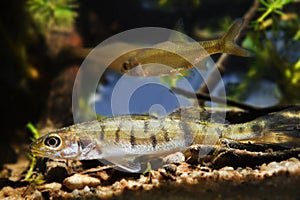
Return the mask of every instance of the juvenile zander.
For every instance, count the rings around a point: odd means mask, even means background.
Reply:
[[[183,151],[193,144],[213,144],[217,143],[219,138],[226,138],[239,141],[249,141],[261,143],[279,143],[283,145],[296,146],[300,144],[300,108],[294,108],[267,115],[246,123],[229,125],[215,122],[205,121],[192,118],[181,119],[178,115],[171,114],[164,118],[157,118],[149,116],[141,116],[137,115],[129,116],[121,116],[77,124],[50,132],[38,139],[30,145],[30,149],[33,155],[55,159],[77,159],[81,160],[104,159],[129,172],[139,172],[141,169],[141,162],[151,158],[169,154],[178,151]]]

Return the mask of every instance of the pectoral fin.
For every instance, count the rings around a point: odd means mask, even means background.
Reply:
[[[137,173],[141,171],[141,166],[140,162],[136,161],[135,156],[131,155],[125,155],[127,156],[117,157],[113,157],[105,158],[105,160],[109,161],[109,162],[114,164],[121,169],[126,171],[129,172],[133,173]]]

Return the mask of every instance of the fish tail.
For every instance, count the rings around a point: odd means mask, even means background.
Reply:
[[[221,39],[221,43],[223,48],[223,52],[226,53],[234,55],[248,57],[253,56],[253,53],[250,51],[239,46],[234,40],[239,33],[240,31],[240,29],[243,23],[243,19],[239,19],[235,21],[228,31]]]

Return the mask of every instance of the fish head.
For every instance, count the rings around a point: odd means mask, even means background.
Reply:
[[[35,141],[31,143],[29,147],[32,154],[39,157],[45,157],[55,159],[76,159],[81,154],[81,150],[80,141],[78,137],[73,132],[67,133],[69,131],[55,131],[47,134],[39,138]]]
[[[121,73],[126,74],[135,67],[139,65],[139,63],[138,63],[136,58],[132,57],[133,58],[130,58],[122,64]]]

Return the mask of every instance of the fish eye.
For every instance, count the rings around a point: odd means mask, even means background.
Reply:
[[[129,71],[129,62],[127,61],[123,63],[123,70],[127,71],[128,69]]]
[[[61,143],[61,139],[60,137],[55,135],[52,135],[48,137],[44,140],[44,144],[49,147],[54,148],[55,148],[59,147]]]

